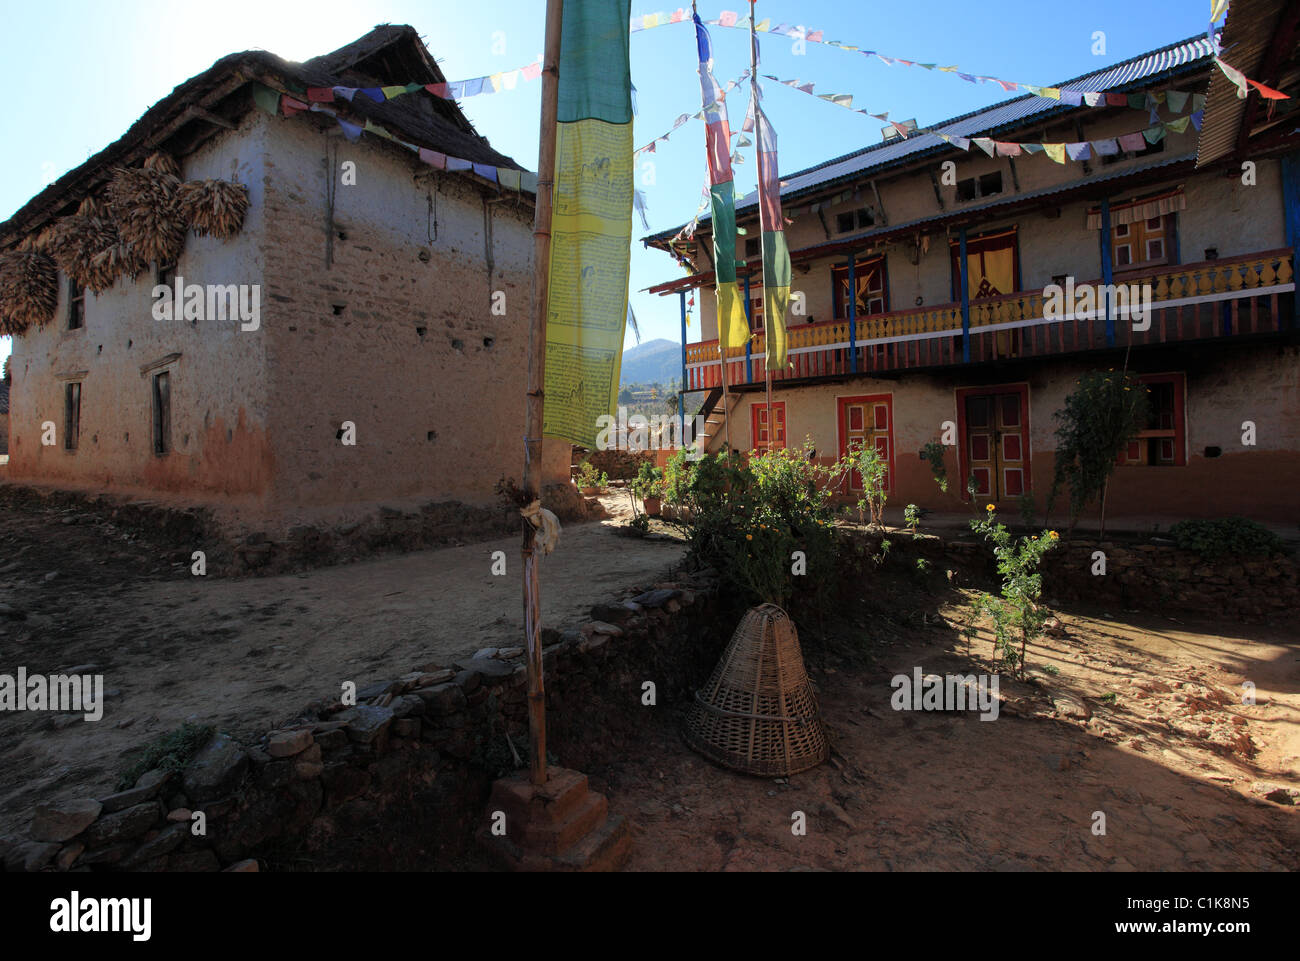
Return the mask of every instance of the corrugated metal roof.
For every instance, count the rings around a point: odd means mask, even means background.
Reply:
[[[782,198],[789,197],[917,158],[929,152],[950,151],[956,149],[933,134],[924,134],[907,139],[878,144],[783,177]],[[1117,91],[1171,72],[1179,73],[1208,64],[1213,53],[1208,37],[1202,35],[1163,47],[1107,68],[1059,84],[1061,89],[1090,91],[1105,90]],[[1074,106],[1030,94],[945,121],[933,128],[945,134],[967,138],[989,135],[1036,120],[1043,121],[1072,111],[1094,109]],[[757,194],[753,192],[736,203],[739,210],[757,205]],[[650,236],[646,240],[666,239],[675,235],[681,227]],[[707,221],[710,215],[706,213],[700,221]]]
[[[1236,0],[1229,9],[1221,38],[1224,60],[1253,79],[1265,80],[1256,77],[1256,73],[1267,52],[1282,13],[1282,0]],[[1197,167],[1202,167],[1235,151],[1248,100],[1239,98],[1236,86],[1219,70],[1215,68],[1209,86],[1204,123],[1198,139]]]

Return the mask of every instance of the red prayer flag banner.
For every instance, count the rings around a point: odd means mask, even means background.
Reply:
[[[1289,96],[1277,90],[1267,86],[1257,81],[1246,78],[1246,82],[1251,86],[1258,90],[1262,97],[1275,100],[1284,99],[1290,99]]]
[[[333,87],[308,87],[307,92],[307,98],[309,102],[321,103],[334,101],[335,95]]]
[[[282,97],[282,107],[286,117],[293,116],[310,110],[309,104],[287,96]]]

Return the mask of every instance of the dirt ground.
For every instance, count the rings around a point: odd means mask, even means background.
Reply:
[[[337,694],[343,680],[366,683],[390,679],[429,661],[443,664],[482,648],[522,644],[522,588],[518,538],[408,554],[280,577],[230,580],[192,577],[188,565],[158,559],[171,553],[85,514],[0,511],[0,645],[0,672],[59,673],[88,664],[105,677],[106,706],[103,720],[86,724],[79,715],[0,713],[0,835],[26,830],[26,820],[35,801],[111,794],[125,753],[190,719],[256,738],[318,698]],[[543,561],[543,623],[563,629],[588,621],[591,606],[626,588],[653,583],[684,554],[680,543],[619,537],[613,527],[625,524],[630,509],[626,495],[606,497],[607,520],[565,527],[558,551]],[[505,552],[507,576],[492,576],[493,553]]]
[[[1000,718],[983,723],[977,715],[893,711],[890,678],[919,666],[928,674],[980,672],[971,657],[988,658],[989,637],[976,638],[973,653],[952,625],[968,617],[959,600],[938,605],[924,597],[893,592],[865,608],[860,627],[834,630],[835,646],[804,642],[833,749],[831,762],[783,781],[758,779],[724,770],[694,754],[680,739],[682,712],[665,709],[648,720],[643,739],[592,773],[594,786],[609,793],[612,809],[632,821],[636,847],[629,870],[1133,871],[1203,870],[1292,871],[1300,869],[1300,808],[1262,798],[1274,788],[1300,788],[1300,644],[1291,626],[1232,628],[1117,611],[1061,614],[1067,635],[1030,648],[1031,683],[1003,682]],[[1254,706],[1240,704],[1245,679],[1256,685]],[[806,835],[792,832],[796,811],[806,815]],[[1105,835],[1094,835],[1095,811],[1105,814]]]
[[[984,723],[976,715],[893,711],[891,678],[920,666],[926,674],[981,673],[990,645],[986,633],[970,644],[961,636],[966,596],[948,586],[895,575],[883,579],[824,633],[804,629],[805,651],[833,748],[831,762],[783,781],[730,773],[697,756],[681,741],[681,708],[644,711],[645,726],[583,767],[615,811],[629,818],[636,843],[630,870],[1300,870],[1300,750],[1300,633],[1291,625],[1232,625],[1116,610],[1062,610],[1064,634],[1030,647],[1028,683],[1003,681],[1000,717]],[[514,646],[522,632],[515,539],[378,559],[273,579],[197,579],[157,545],[84,516],[15,511],[0,514],[0,669],[50,673],[93,663],[111,691],[103,723],[48,715],[0,714],[0,835],[21,830],[35,800],[110,792],[127,751],[192,717],[244,735],[259,735],[347,679],[367,683],[490,646]],[[592,604],[628,587],[652,582],[683,555],[680,544],[624,538],[611,528],[626,521],[626,498],[607,498],[608,521],[566,528],[559,553],[544,562],[544,620],[558,627],[580,624]],[[507,555],[508,577],[490,576],[491,554]],[[1243,681],[1255,684],[1255,704],[1242,705]],[[806,815],[806,835],[791,832],[796,811]],[[1105,835],[1093,834],[1096,811],[1105,815]]]

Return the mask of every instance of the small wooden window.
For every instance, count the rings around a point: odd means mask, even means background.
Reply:
[[[1137,380],[1148,388],[1149,418],[1146,428],[1118,455],[1117,464],[1133,466],[1186,466],[1185,376],[1180,373],[1138,376]]]
[[[67,330],[83,329],[85,325],[85,288],[78,287],[73,279],[69,279],[67,287],[68,306],[67,321],[68,319]]]
[[[153,447],[155,455],[165,456],[170,451],[170,381],[169,372],[164,371],[154,375],[152,379],[152,413]]]
[[[956,189],[956,201],[967,201],[1003,193],[1003,181],[1001,171],[994,171],[977,177],[972,177],[957,182]]]
[[[65,385],[64,448],[69,451],[77,450],[79,442],[79,429],[82,386],[80,382],[73,382]]]

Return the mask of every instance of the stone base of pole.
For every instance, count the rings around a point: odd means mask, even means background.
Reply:
[[[552,766],[545,785],[533,785],[525,771],[494,782],[483,826],[476,835],[478,842],[507,870],[529,872],[586,872],[617,871],[627,863],[631,853],[631,836],[625,818],[608,813],[608,801],[603,795],[590,791],[585,774]]]

